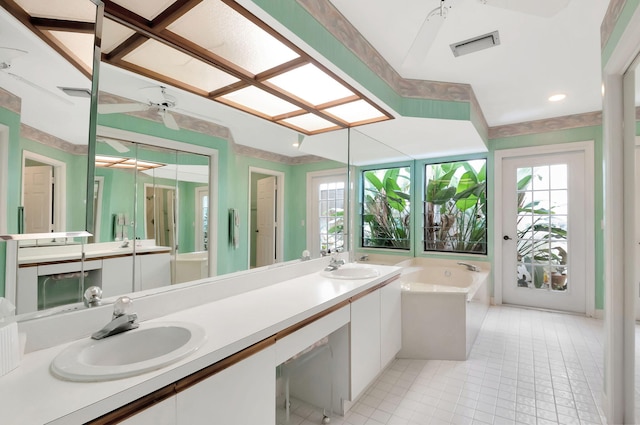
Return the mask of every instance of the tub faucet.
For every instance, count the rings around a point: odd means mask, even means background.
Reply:
[[[463,262],[459,262],[456,264],[465,266],[469,271],[479,272],[480,270],[480,268],[479,267],[472,264],[467,263]]]
[[[139,323],[137,323],[137,313],[128,313],[127,311],[131,309],[132,301],[129,297],[124,296],[117,299],[114,305],[114,310],[112,320],[100,330],[92,334],[91,338],[97,340],[98,340],[130,330],[135,329],[139,327]]]

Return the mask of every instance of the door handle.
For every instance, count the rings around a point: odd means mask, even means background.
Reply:
[[[510,236],[506,235],[504,235],[503,238],[505,241],[509,240],[513,240],[512,239]]]

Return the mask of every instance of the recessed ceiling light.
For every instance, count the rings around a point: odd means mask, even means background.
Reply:
[[[296,142],[292,144],[292,146],[297,148],[298,146],[299,148],[299,144],[300,143]]]
[[[550,96],[548,100],[551,102],[556,102],[564,100],[567,97],[565,96],[567,95],[559,93],[561,94],[557,94]]]

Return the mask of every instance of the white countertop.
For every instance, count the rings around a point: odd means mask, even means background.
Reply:
[[[214,363],[313,315],[343,301],[400,273],[401,268],[389,266],[377,266],[381,275],[373,279],[350,280],[336,280],[327,278],[317,272],[169,315],[146,322],[179,321],[198,323],[207,332],[207,342],[194,354],[178,362],[159,370],[129,378],[97,383],[79,383],[60,380],[51,375],[49,368],[51,362],[69,343],[27,354],[17,369],[0,378],[0,417],[3,424],[36,424],[54,423],[61,424],[82,423],[100,416]]]
[[[77,244],[75,245],[45,246],[20,248],[18,261],[19,265],[40,263],[57,262],[74,260],[81,261],[82,245]],[[128,248],[120,248],[121,242],[90,244],[84,244],[85,256],[86,260],[115,256],[132,255],[135,247],[136,254],[142,254],[166,252],[170,252],[170,247],[158,246],[147,243],[143,243],[134,247],[134,241],[130,241]]]

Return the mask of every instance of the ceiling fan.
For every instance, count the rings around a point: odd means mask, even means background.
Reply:
[[[428,13],[404,59],[402,64],[402,68],[407,69],[421,65],[424,61],[430,49],[434,42],[439,31],[447,17],[450,10],[455,0],[440,0],[439,5]],[[539,17],[548,18],[554,16],[567,6],[571,0],[477,0],[480,4],[509,10]]]
[[[151,90],[147,104],[141,103],[102,104],[98,104],[98,113],[103,114],[122,113],[144,111],[152,110],[157,112],[166,127],[175,130],[181,130],[175,119],[169,111],[175,108],[177,101],[175,97],[165,92],[167,87],[161,86],[155,86],[141,90]]]
[[[0,72],[13,78],[21,83],[50,96],[60,101],[69,105],[73,105],[73,102],[47,89],[42,86],[31,81],[11,71],[13,60],[28,54],[27,50],[17,49],[19,48],[4,47],[0,46]]]

